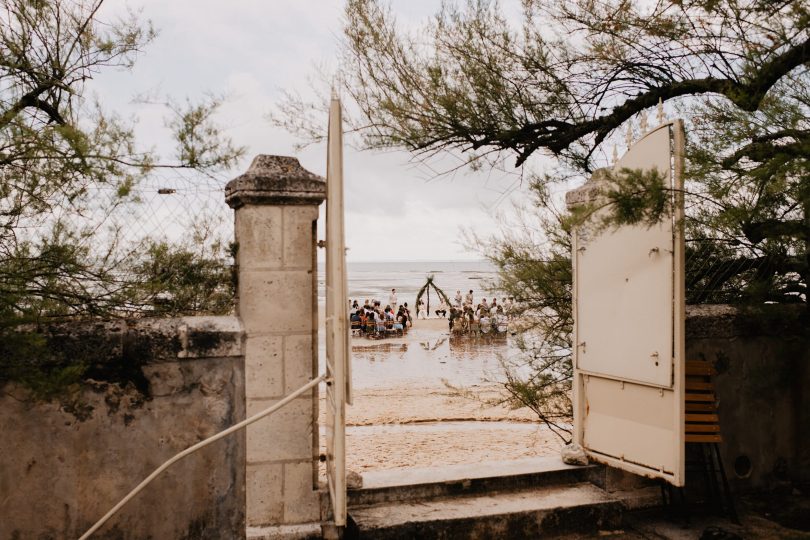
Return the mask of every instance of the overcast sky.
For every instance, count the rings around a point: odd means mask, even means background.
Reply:
[[[149,92],[195,99],[207,92],[228,96],[218,119],[236,143],[248,147],[247,157],[232,176],[243,173],[253,156],[259,153],[297,156],[304,167],[323,176],[326,164],[325,145],[312,146],[296,153],[296,137],[272,126],[265,118],[285,89],[307,92],[316,65],[334,65],[342,23],[343,0],[133,0],[125,4],[108,0],[107,14],[116,13],[124,5],[143,9],[144,18],[151,19],[160,35],[145,51],[131,72],[104,73],[95,79],[93,88],[106,104],[131,115],[135,110],[140,118],[139,130],[159,144],[163,123],[160,108],[131,105],[133,95]],[[515,172],[462,173],[451,178],[434,176],[428,169],[415,163],[406,152],[360,152],[345,149],[346,217],[348,256],[349,261],[396,260],[443,260],[480,259],[481,255],[463,248],[460,231],[464,226],[486,236],[496,230],[496,213],[510,211],[510,199],[522,195]],[[440,3],[432,0],[393,0],[392,5],[402,25],[416,24],[430,16]],[[519,2],[506,2],[507,8],[517,13]],[[436,166],[451,167],[452,158]]]

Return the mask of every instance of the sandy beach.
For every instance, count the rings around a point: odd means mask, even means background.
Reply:
[[[561,441],[545,427],[537,423],[535,415],[528,408],[512,409],[505,405],[486,405],[480,402],[503,395],[496,381],[500,372],[499,355],[509,354],[510,349],[505,338],[450,337],[446,319],[414,320],[414,327],[403,337],[376,340],[363,337],[352,337],[353,404],[347,407],[347,467],[358,472],[373,470],[514,459],[531,456],[557,455]],[[448,385],[465,388],[477,398],[464,396]]]

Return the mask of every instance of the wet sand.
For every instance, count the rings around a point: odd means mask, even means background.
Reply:
[[[498,385],[500,370],[498,355],[509,355],[511,350],[506,337],[492,338],[450,337],[446,319],[414,320],[414,326],[405,336],[378,340],[361,337],[352,338],[353,404],[347,407],[347,467],[358,472],[373,470],[516,459],[533,456],[558,455],[561,442],[553,433],[536,422],[536,417],[528,408],[511,409],[506,405],[483,404],[482,401],[497,400],[503,394]],[[476,399],[462,395],[447,384],[467,389]]]

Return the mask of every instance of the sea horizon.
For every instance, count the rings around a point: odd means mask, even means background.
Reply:
[[[458,289],[464,294],[473,289],[476,299],[487,297],[488,292],[487,284],[496,278],[496,269],[487,259],[473,260],[419,260],[347,261],[347,275],[349,299],[362,301],[375,299],[386,305],[392,288],[397,290],[398,304],[407,302],[413,307],[418,292],[425,283],[428,276],[432,275],[437,286],[452,299]],[[325,284],[324,265],[319,262],[318,275],[319,301],[325,301]],[[431,291],[431,299],[436,298],[436,294]],[[438,304],[431,301],[431,307]]]

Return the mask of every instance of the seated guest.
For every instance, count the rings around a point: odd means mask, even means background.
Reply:
[[[491,328],[491,321],[487,314],[487,312],[483,311],[481,316],[479,320],[480,330],[483,333],[488,333]]]
[[[408,317],[406,312],[403,306],[401,306],[397,314],[396,319],[397,323],[401,325],[400,329],[404,333],[407,329]]]
[[[480,305],[482,307],[487,311],[489,311],[489,305],[486,299],[487,298],[483,298]]]
[[[368,312],[366,312],[366,311],[362,309],[358,311],[358,315],[360,319],[361,329],[363,333],[367,333],[368,329]]]
[[[369,310],[367,314],[367,319],[366,328],[368,333],[375,333],[376,329],[376,314],[373,310]]]
[[[385,317],[384,313],[378,310],[375,317],[376,325],[376,331],[379,333],[384,332],[385,328]]]
[[[362,324],[359,310],[352,312],[352,313],[350,317],[351,327],[351,329],[360,329]]]
[[[439,306],[435,311],[436,316],[446,317],[447,311],[447,306],[444,300],[445,299],[441,299]]]

